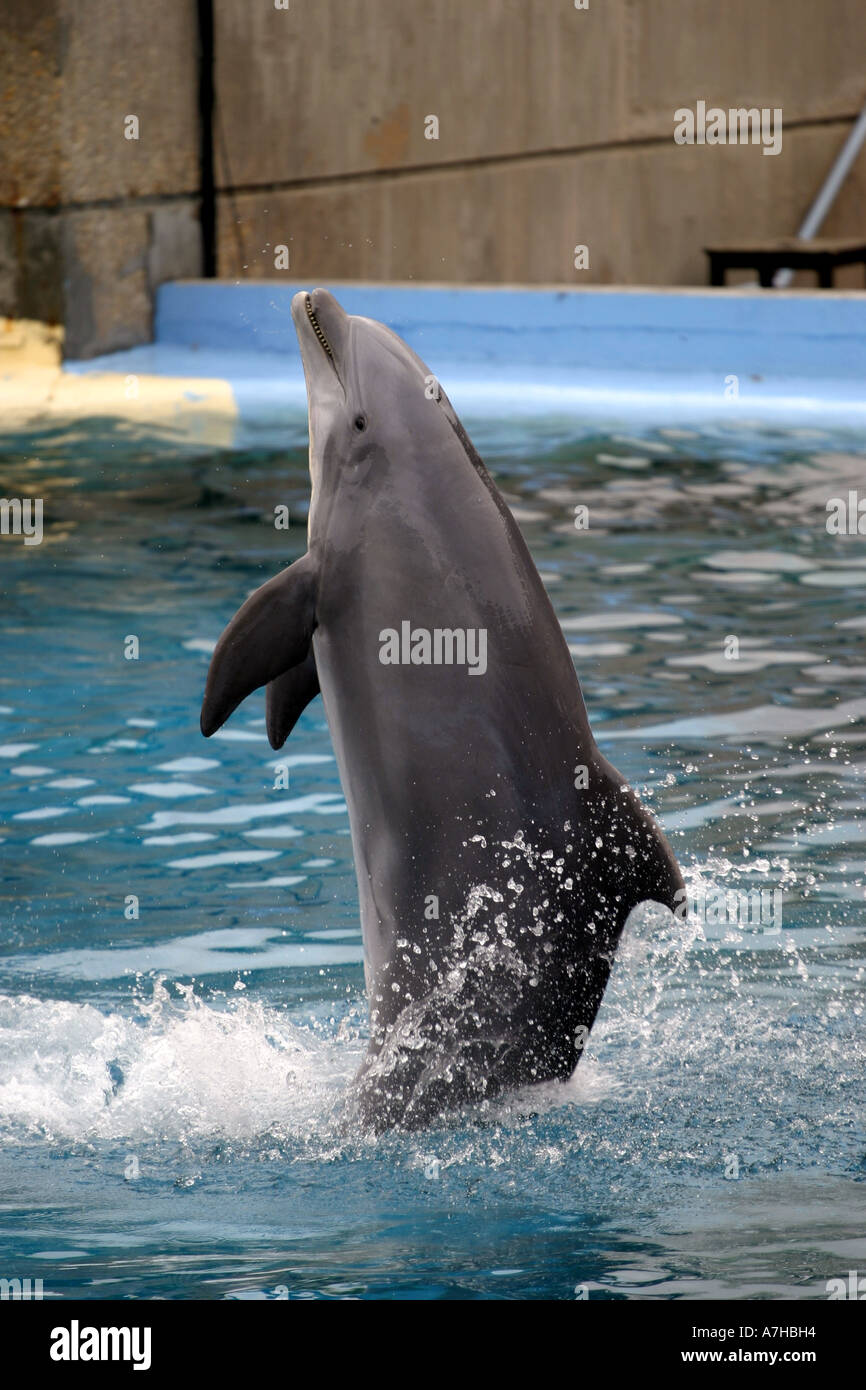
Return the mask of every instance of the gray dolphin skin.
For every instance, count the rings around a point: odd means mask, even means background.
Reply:
[[[224,632],[212,657],[202,709],[201,730],[209,737],[253,689],[267,685],[267,726],[272,746],[280,748],[306,705],[321,691],[348,809],[360,903],[370,1015],[370,1046],[352,1090],[352,1109],[364,1129],[415,1128],[468,1103],[488,1104],[505,1090],[571,1076],[599,1008],[620,934],[631,909],[647,899],[681,912],[685,891],[677,863],[655,820],[595,745],[568,645],[518,527],[429,368],[398,336],[377,321],[347,315],[329,292],[295,295],[291,308],[301,347],[309,405],[311,494],[307,554],[250,596]]]

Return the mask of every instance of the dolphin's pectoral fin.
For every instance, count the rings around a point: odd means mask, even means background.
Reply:
[[[207,738],[218,729],[247,695],[307,660],[315,624],[317,571],[311,556],[307,554],[255,591],[239,610],[219,639],[210,664],[201,714],[201,731]]]
[[[272,748],[277,749],[282,747],[304,709],[320,692],[315,656],[311,647],[305,659],[269,683],[266,692],[266,717],[268,737]]]

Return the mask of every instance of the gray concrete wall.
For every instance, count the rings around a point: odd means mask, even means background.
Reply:
[[[149,0],[145,6],[129,0],[6,0],[0,30],[0,313],[66,323],[67,356],[88,356],[148,340],[151,334],[153,291],[162,280],[201,272],[201,243],[198,217],[199,149],[196,6],[193,0]],[[125,138],[126,117],[139,117],[139,139]]]
[[[590,0],[586,11],[561,0],[290,0],[215,0],[217,271],[224,276],[545,282],[695,285],[706,281],[705,243],[794,233],[865,99],[866,3],[854,0]],[[154,287],[163,279],[200,273],[197,19],[195,0],[6,0],[0,31],[0,312],[66,322],[68,355],[86,355],[144,341],[150,332]],[[752,146],[676,146],[673,113],[700,100],[719,106],[783,108],[783,151],[775,158]],[[866,157],[863,153],[822,231],[826,236],[866,232]],[[140,139],[124,140],[124,118],[139,117]],[[589,268],[574,269],[574,246],[589,246]],[[439,139],[425,139],[425,119],[439,120]],[[278,246],[290,249],[287,270],[274,264]],[[840,284],[863,283],[860,269],[842,273]]]
[[[291,275],[318,280],[350,278],[591,283],[705,284],[704,244],[726,239],[793,234],[866,97],[866,81],[859,56],[866,47],[866,4],[854,0],[590,0],[589,10],[576,10],[571,0],[352,0],[293,0],[287,12],[241,0],[216,0],[219,122],[219,270],[226,276],[275,276],[274,246],[289,246]],[[783,108],[783,148],[775,158],[752,146],[678,146],[673,143],[674,111],[702,99],[711,105]],[[866,233],[864,153],[823,230],[828,236]],[[589,270],[575,270],[573,247],[589,246]],[[439,116],[439,140],[424,139],[425,116]]]

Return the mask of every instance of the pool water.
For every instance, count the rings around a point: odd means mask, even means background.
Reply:
[[[694,895],[780,890],[782,921],[675,919],[658,909],[634,914],[585,1057],[571,1083],[505,1099],[492,1112],[463,1114],[422,1133],[362,1139],[342,1125],[342,1099],[365,1045],[362,951],[347,817],[320,700],[312,704],[281,754],[266,743],[263,693],[252,696],[211,742],[199,736],[198,715],[209,652],[246,593],[304,551],[308,483],[304,453],[203,455],[107,430],[6,440],[0,463],[0,496],[44,498],[43,544],[0,539],[0,922],[0,1277],[42,1279],[46,1298],[826,1298],[826,1281],[866,1267],[865,821],[861,814],[866,766],[866,549],[861,536],[828,534],[826,502],[864,484],[866,441],[799,431],[722,430],[584,434],[551,425],[474,433],[523,530],[567,634],[599,744],[660,815]],[[288,787],[275,787],[275,764],[288,764]],[[289,506],[289,529],[274,528],[278,506]],[[574,527],[579,505],[589,507],[589,529]]]

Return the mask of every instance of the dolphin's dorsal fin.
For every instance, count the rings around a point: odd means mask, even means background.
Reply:
[[[209,738],[248,694],[306,661],[316,623],[317,567],[308,552],[299,560],[255,591],[239,610],[219,639],[210,664],[201,714],[201,732]]]

